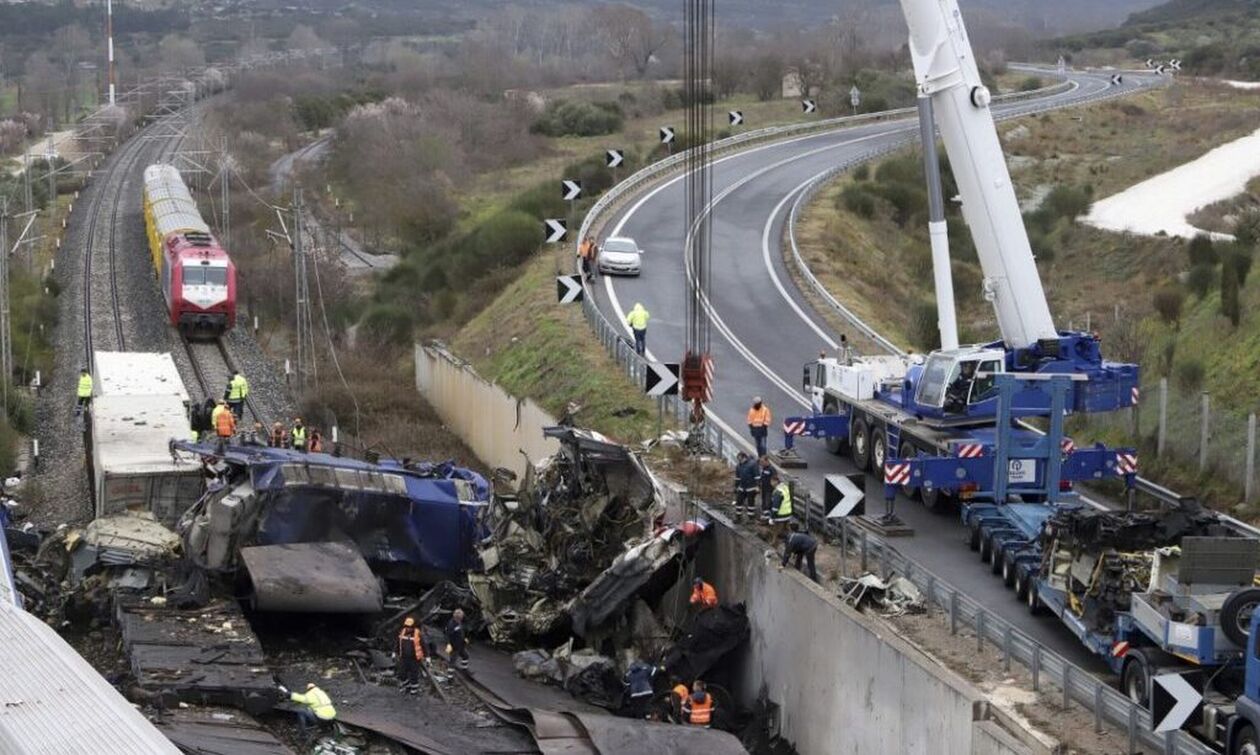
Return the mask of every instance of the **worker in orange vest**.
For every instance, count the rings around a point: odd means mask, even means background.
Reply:
[[[750,433],[755,443],[758,457],[766,455],[767,451],[767,442],[768,432],[772,419],[770,409],[763,403],[763,399],[759,396],[754,398],[752,407],[748,410],[747,421]]]
[[[397,655],[402,678],[400,688],[402,693],[417,694],[420,689],[419,677],[422,663],[428,662],[422,646],[423,642],[422,631],[416,624],[415,619],[409,616],[405,619],[397,641]]]
[[[713,698],[705,689],[704,681],[696,680],[693,684],[692,694],[684,701],[683,710],[684,722],[695,726],[701,726],[707,728],[711,725],[714,708]]]
[[[690,604],[705,609],[717,607],[719,602],[718,596],[714,587],[697,576],[693,581],[693,589],[690,598]]]
[[[581,267],[583,276],[588,279],[593,278],[595,249],[595,242],[591,236],[587,235],[578,246],[578,254],[581,261]]]
[[[223,400],[218,400],[214,416],[214,424],[220,452],[221,454],[225,445],[236,433],[236,418]]]
[[[686,702],[690,695],[689,689],[681,680],[676,677],[671,677],[674,684],[671,690],[670,701],[670,712],[674,721],[681,723],[685,722],[682,712]]]

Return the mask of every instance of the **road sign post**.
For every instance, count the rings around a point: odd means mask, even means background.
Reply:
[[[543,226],[545,243],[560,243],[564,241],[567,235],[567,219],[544,219]]]
[[[865,514],[865,473],[855,473],[850,475],[834,474],[826,475],[824,479],[824,508],[827,520],[852,516],[861,516]]]
[[[850,96],[850,102],[853,110],[853,114],[856,115],[861,101],[861,93],[858,87],[854,85],[849,92]]]
[[[659,135],[661,143],[665,145],[669,154],[672,155],[672,148],[675,138],[675,131],[673,127],[669,126],[664,126],[659,129]]]
[[[624,162],[624,151],[620,149],[610,149],[606,151],[606,166],[611,170],[613,177],[613,185],[619,184],[619,168]]]

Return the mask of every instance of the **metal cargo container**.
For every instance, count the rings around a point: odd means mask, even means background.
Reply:
[[[91,454],[95,517],[107,516],[126,510],[151,511],[160,522],[173,527],[185,510],[198,500],[202,487],[197,460],[189,454],[172,455],[168,442],[173,438],[187,440],[191,434],[183,400],[177,395],[150,395],[130,396],[105,394],[94,398],[91,407]]]

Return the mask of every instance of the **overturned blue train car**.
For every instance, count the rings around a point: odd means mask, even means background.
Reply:
[[[172,447],[201,456],[207,480],[206,493],[182,518],[179,527],[188,556],[201,568],[217,572],[248,571],[258,607],[276,610],[325,610],[328,606],[367,611],[380,604],[380,578],[431,583],[460,574],[477,564],[476,544],[483,535],[482,519],[490,497],[489,483],[478,473],[451,464],[373,463],[319,453],[305,453],[266,447],[230,445],[221,453],[212,445],[172,440]]]

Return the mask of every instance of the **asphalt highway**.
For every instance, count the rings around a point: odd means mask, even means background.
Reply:
[[[717,159],[713,168],[712,265],[709,307],[715,376],[711,418],[747,440],[744,418],[753,395],[763,396],[774,413],[770,449],[782,448],[781,419],[810,411],[800,387],[802,366],[824,349],[834,354],[840,334],[821,317],[794,283],[782,255],[783,230],[794,199],[816,177],[839,164],[860,162],[908,139],[917,140],[918,121],[913,117],[849,127],[754,147]],[[603,236],[632,236],[644,250],[642,275],[637,278],[604,277],[596,288],[597,303],[612,322],[621,324],[634,302],[642,302],[651,314],[647,344],[650,358],[679,363],[684,352],[685,291],[684,244],[686,204],[682,174],[652,187],[629,203],[604,230]],[[967,546],[956,513],[934,514],[903,496],[897,500],[897,512],[916,532],[892,543],[902,553],[1076,664],[1095,670],[1105,670],[1054,617],[1033,616]],[[1084,104],[1106,94],[1130,93],[1153,85],[1156,77],[1126,73],[1120,86],[1110,84],[1111,73],[1068,73],[1075,87],[1068,91],[994,107],[995,115],[1029,114]],[[821,441],[804,438],[796,446],[810,467],[792,472],[821,499],[824,474],[853,472],[850,458],[830,455]],[[867,511],[882,512],[883,500],[867,498]],[[867,490],[877,491],[877,481],[870,477]],[[966,230],[950,227],[952,235]]]

